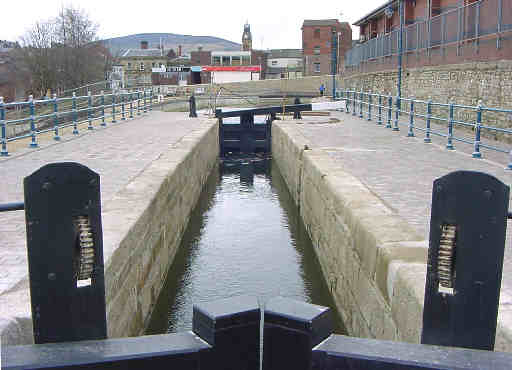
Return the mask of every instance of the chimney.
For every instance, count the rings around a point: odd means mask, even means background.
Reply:
[[[182,55],[182,47],[180,44],[178,47],[178,57],[181,57]]]
[[[202,46],[198,46],[198,50],[200,53],[203,49],[203,47]]]
[[[141,49],[148,49],[148,41],[141,41],[141,44],[140,45]]]

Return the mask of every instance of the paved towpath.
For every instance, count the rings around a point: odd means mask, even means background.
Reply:
[[[102,205],[109,200],[163,152],[193,130],[198,128],[202,119],[188,118],[188,113],[167,113],[153,111],[142,117],[127,121],[120,121],[105,128],[97,128],[93,131],[85,130],[83,135],[76,137],[69,135],[63,137],[63,142],[57,143],[50,140],[41,142],[41,148],[14,150],[10,157],[0,159],[0,203],[23,201],[23,178],[47,163],[69,161],[83,163],[101,176],[101,191]],[[24,211],[0,213],[0,295],[27,287],[28,275]]]
[[[433,137],[433,144],[424,144],[422,132],[417,132],[418,137],[407,137],[407,127],[401,125],[399,133],[377,125],[375,121],[370,122],[342,112],[333,112],[330,117],[305,117],[298,125],[292,120],[284,121],[294,125],[307,141],[312,149],[324,149],[339,166],[359,179],[372,191],[422,234],[428,241],[432,190],[432,184],[435,179],[455,170],[470,170],[486,172],[496,177],[508,185],[512,184],[512,172],[505,169],[509,156],[499,153],[482,152],[485,159],[472,159],[473,146],[455,142],[456,150],[445,150],[446,138]],[[512,298],[512,222],[508,221],[508,225],[502,291]],[[502,295],[502,304],[511,302]],[[328,123],[332,118],[338,118],[340,122]]]

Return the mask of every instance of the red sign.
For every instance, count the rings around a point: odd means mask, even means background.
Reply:
[[[207,72],[257,72],[261,72],[261,66],[202,66],[200,71]]]

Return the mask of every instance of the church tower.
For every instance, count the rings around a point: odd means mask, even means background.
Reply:
[[[244,26],[244,31],[242,37],[242,50],[245,51],[251,51],[252,49],[252,37],[248,20]]]

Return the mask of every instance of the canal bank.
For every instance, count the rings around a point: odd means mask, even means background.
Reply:
[[[273,125],[272,136],[273,156],[298,206],[320,262],[325,280],[334,286],[334,298],[350,335],[364,337],[419,343],[421,336],[428,242],[418,226],[428,230],[432,180],[454,169],[480,166],[477,170],[492,173],[493,167],[481,161],[472,162],[462,154],[448,153],[434,145],[425,147],[422,141],[400,137],[384,130],[377,131],[372,124],[357,120],[353,122],[343,113],[335,114],[340,120],[340,124],[321,124],[319,119],[282,122]],[[499,351],[512,351],[512,344],[509,295],[506,286],[507,278],[504,274],[499,310],[495,349]],[[416,194],[414,185],[423,189]]]

